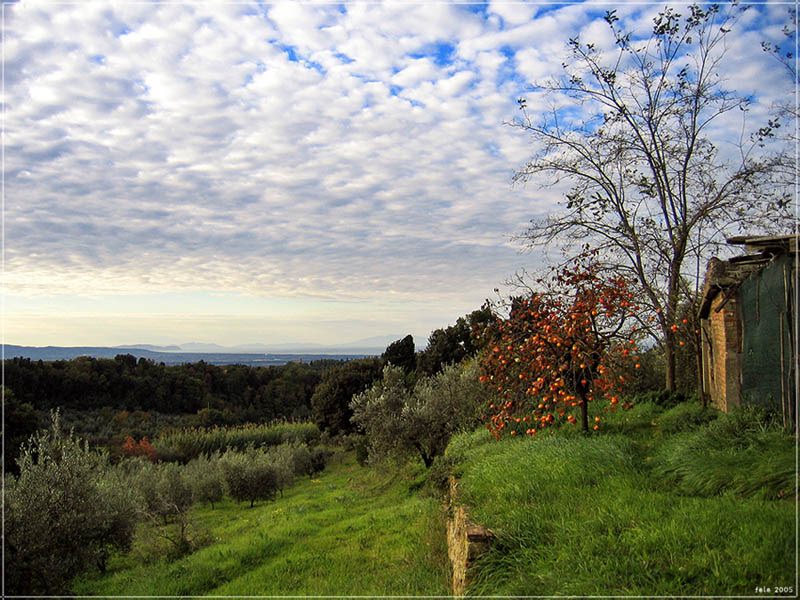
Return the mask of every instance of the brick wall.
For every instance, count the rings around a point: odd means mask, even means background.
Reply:
[[[471,521],[467,508],[459,503],[457,490],[458,484],[454,477],[450,477],[450,488],[448,512],[447,534],[448,552],[452,569],[452,595],[457,597],[465,595],[469,582],[470,570],[476,559],[490,548],[495,535],[488,529]]]
[[[741,325],[738,308],[735,297],[725,302],[724,295],[720,294],[712,301],[710,313],[704,325],[705,336],[703,361],[704,371],[703,375],[711,401],[716,407],[725,412],[740,404],[741,372]]]

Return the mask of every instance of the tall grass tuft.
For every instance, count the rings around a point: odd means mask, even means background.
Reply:
[[[709,407],[704,407],[700,404],[696,402],[687,402],[676,406],[665,412],[656,419],[656,424],[659,430],[664,434],[672,434],[684,431],[692,430],[707,424],[716,419],[721,413],[716,409]]]
[[[750,409],[738,409],[717,419],[701,429],[677,435],[665,441],[654,454],[652,465],[654,474],[665,485],[684,495],[708,497],[730,492],[739,496],[769,499],[792,498],[796,496],[796,474],[795,447],[793,438],[767,422],[762,414]]]

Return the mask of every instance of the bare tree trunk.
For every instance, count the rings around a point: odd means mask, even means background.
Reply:
[[[585,393],[581,393],[581,404],[580,402],[581,410],[581,416],[582,430],[585,434],[589,432],[588,406],[587,399]]]
[[[672,392],[676,390],[676,360],[674,343],[668,339],[665,345],[665,389]],[[671,334],[667,337],[674,338]]]

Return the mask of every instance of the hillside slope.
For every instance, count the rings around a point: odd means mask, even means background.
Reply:
[[[200,507],[193,514],[196,534],[206,539],[207,545],[180,559],[169,561],[152,548],[159,543],[141,530],[132,553],[112,559],[107,574],[73,581],[72,591],[78,595],[257,596],[274,595],[447,595],[449,582],[442,513],[439,502],[409,491],[420,474],[418,469],[407,469],[400,474],[381,474],[348,460],[332,465],[316,479],[303,479],[273,502],[257,504],[253,509],[227,501],[214,508]]]
[[[554,432],[534,439],[507,438],[497,443],[484,431],[453,439],[447,452],[461,478],[459,487],[463,502],[471,507],[475,521],[492,529],[497,536],[494,547],[476,563],[468,592],[477,595],[643,595],[753,595],[770,587],[771,593],[792,595],[796,591],[795,464],[794,439],[749,419],[747,415],[718,416],[688,404],[665,412],[652,404],[643,404],[628,412],[608,416],[604,433],[586,437],[571,431]]]

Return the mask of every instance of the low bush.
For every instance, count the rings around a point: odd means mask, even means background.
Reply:
[[[227,451],[221,456],[220,463],[229,494],[236,502],[249,501],[252,509],[256,500],[270,500],[274,498],[279,488],[279,473],[264,450],[248,447],[245,452]]]
[[[687,397],[681,391],[672,391],[664,389],[660,390],[652,390],[634,395],[630,400],[634,404],[638,404],[647,403],[654,404],[663,408],[671,408],[687,401]]]
[[[436,457],[426,476],[424,487],[425,491],[435,496],[444,497],[449,492],[450,478],[459,474],[459,461],[452,456],[446,455],[442,455]]]
[[[225,492],[225,482],[219,460],[219,453],[214,453],[210,456],[202,455],[188,463],[186,467],[186,474],[190,484],[195,502],[209,503],[213,510],[215,502],[219,502],[223,499]]]
[[[462,364],[448,366],[434,376],[422,378],[413,383],[401,368],[389,365],[384,369],[383,378],[366,391],[353,397],[351,404],[353,420],[366,434],[370,461],[417,455],[426,467],[430,467],[436,457],[443,454],[451,437],[458,432],[471,430],[480,422],[479,413],[489,396],[487,389],[480,381],[477,362],[473,360]]]
[[[157,465],[143,467],[139,474],[138,481],[144,501],[143,510],[145,516],[157,525],[162,524],[158,534],[171,543],[173,557],[180,557],[191,551],[192,545],[189,535],[190,520],[189,511],[194,502],[193,490],[186,473],[186,468],[172,463],[162,463]]]
[[[283,444],[269,449],[266,454],[267,461],[274,470],[276,477],[276,483],[278,491],[282,497],[285,488],[290,487],[294,482],[296,475],[303,473],[298,473],[298,469],[302,471],[305,466],[301,464],[307,456],[307,449],[297,448],[289,444]]]

